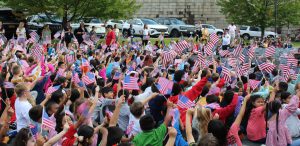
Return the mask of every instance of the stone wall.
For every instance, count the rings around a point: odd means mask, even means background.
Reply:
[[[200,20],[201,20],[202,23],[206,23],[215,25],[216,27],[223,28],[227,26],[228,24],[225,19],[225,16],[218,11],[220,11],[220,7],[216,5],[216,0],[137,0],[137,2],[142,4],[142,6],[135,16],[136,17],[145,17],[149,18],[164,17],[174,17],[179,18],[190,24],[194,24]]]

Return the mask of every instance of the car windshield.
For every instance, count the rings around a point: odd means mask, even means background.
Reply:
[[[170,20],[172,24],[179,25],[186,25],[183,21],[176,19],[172,19]]]
[[[150,19],[141,19],[141,21],[145,24],[152,25],[156,25],[158,24],[154,21]]]

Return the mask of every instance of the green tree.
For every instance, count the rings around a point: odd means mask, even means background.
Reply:
[[[290,25],[295,25],[299,24],[300,18],[300,0],[218,0],[217,5],[221,6],[221,11],[226,17],[229,22],[234,22],[240,25],[247,25],[260,27],[262,32],[260,37],[264,37],[264,32],[267,27],[273,27],[278,26],[280,27]],[[275,24],[275,4],[277,1],[277,23]]]
[[[94,17],[106,19],[108,18],[112,18],[116,19],[121,18],[126,18],[132,16],[134,12],[136,12],[140,7],[139,3],[138,5],[135,0],[4,0],[5,6],[10,7],[17,10],[21,10],[26,12],[30,15],[31,14],[44,13],[47,15],[51,14],[55,14],[63,18],[63,25],[67,22],[75,19],[79,19],[83,17]]]

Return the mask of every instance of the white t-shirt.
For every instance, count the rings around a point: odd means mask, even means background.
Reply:
[[[138,119],[131,114],[129,116],[129,123],[126,131],[126,135],[127,133],[130,138],[132,135],[134,136],[142,132],[141,128],[140,127],[139,120],[141,119]]]
[[[236,30],[236,26],[234,25],[230,25],[228,26],[229,32],[230,34],[234,34]]]
[[[117,37],[119,34],[119,29],[118,28],[114,30]]]
[[[26,31],[24,27],[21,29],[19,29],[19,26],[16,31],[18,34],[19,32],[18,38],[26,38]]]
[[[148,87],[147,87],[143,93],[138,95],[134,97],[134,102],[140,102],[144,100],[148,97],[153,93],[151,87],[152,86]]]
[[[222,41],[222,45],[229,45],[230,43],[230,36],[231,35],[227,34],[223,37]]]
[[[15,102],[15,112],[16,116],[17,130],[18,132],[21,129],[26,127],[29,126],[30,122],[29,111],[32,107],[32,106],[27,100],[25,101],[20,101],[18,97]]]

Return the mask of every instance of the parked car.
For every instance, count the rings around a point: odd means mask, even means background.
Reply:
[[[76,23],[71,23],[71,26],[73,29],[74,30],[78,28],[79,28],[80,24],[80,22],[84,22],[85,27],[89,33],[91,31],[93,26],[95,26],[96,30],[95,30],[97,35],[101,36],[99,37],[104,37],[106,32],[105,26],[103,22],[99,19],[97,18],[93,18],[87,17],[89,18],[84,18],[81,20],[74,22]]]
[[[51,31],[52,34],[50,35],[54,35],[56,32],[61,30],[62,28],[62,22],[60,18],[54,15],[51,15],[47,16],[44,14],[37,14],[39,15],[34,15],[27,17],[27,22],[28,26],[27,28],[29,33],[33,31],[37,31],[38,34],[41,35],[44,25],[48,24]]]
[[[141,19],[136,18],[134,19],[130,19],[126,21],[123,25],[122,30],[124,36],[127,36],[128,29],[130,28],[130,24],[134,25],[133,26],[134,31],[135,35],[140,36],[142,35],[142,31],[144,27],[145,24],[147,24],[147,25],[150,30],[150,36],[159,36],[163,31],[164,33],[164,35],[167,36],[169,35],[168,31],[168,27],[167,26],[158,24],[158,23],[151,19],[145,18],[139,18]]]
[[[241,26],[240,29],[240,33],[241,37],[242,37],[247,40],[248,40],[253,37],[261,37],[261,29],[259,27],[245,26]],[[267,31],[264,32],[264,37],[268,37],[273,38],[277,36],[278,36],[275,32]]]
[[[215,33],[219,36],[223,35],[223,33],[224,33],[222,29],[219,29],[212,25],[208,24],[201,24],[202,29],[207,28],[209,33],[209,34],[214,33]]]
[[[124,24],[124,20],[120,20],[110,19],[112,20],[108,20],[105,25],[105,26],[109,26],[114,27],[114,25],[116,25],[118,29],[122,30],[122,25]]]
[[[181,33],[186,36],[189,36],[194,34],[196,30],[195,26],[186,24],[182,21],[175,18],[155,18],[157,19],[153,19],[160,24],[168,26],[168,31],[170,35],[170,37],[177,37],[181,36]]]
[[[25,15],[20,11],[16,11],[10,8],[0,8],[0,20],[3,22],[3,26],[5,30],[5,35],[8,39],[12,38],[13,35],[16,36],[16,30],[19,25],[20,22],[25,22],[25,28],[27,27],[26,18],[25,20]]]

